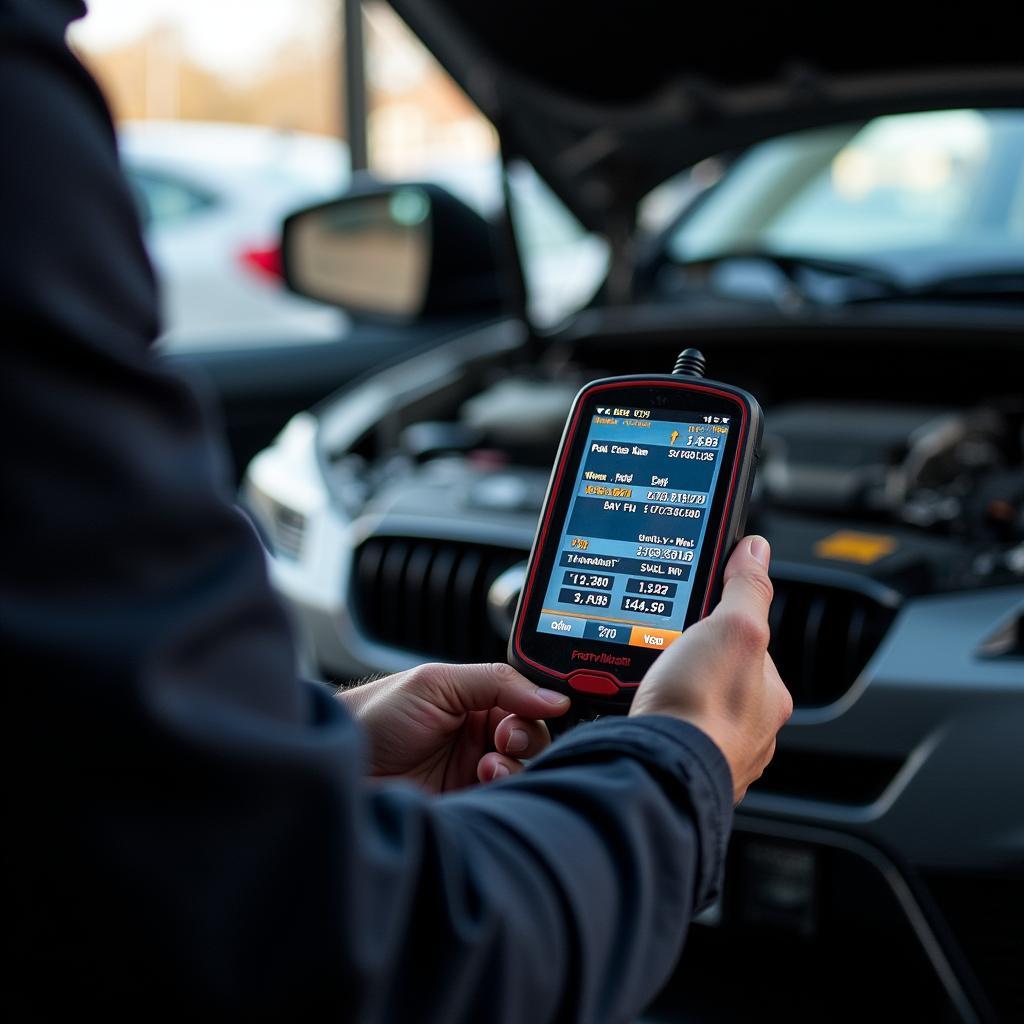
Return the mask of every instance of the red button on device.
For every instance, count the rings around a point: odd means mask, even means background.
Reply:
[[[570,687],[579,692],[595,695],[612,696],[618,693],[619,687],[615,680],[609,676],[587,672],[579,671],[571,674],[568,679]]]

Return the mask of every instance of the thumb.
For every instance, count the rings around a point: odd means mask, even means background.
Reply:
[[[770,546],[765,538],[756,535],[745,538],[738,543],[726,566],[722,598],[719,607],[726,612],[747,617],[767,624],[767,618],[773,595],[773,587],[768,575],[768,568],[770,561]]]
[[[445,692],[454,706],[450,709],[462,711],[487,710],[498,707],[507,712],[534,719],[555,717],[564,714],[570,706],[570,698],[555,691],[540,688],[504,662],[470,665],[444,665]]]

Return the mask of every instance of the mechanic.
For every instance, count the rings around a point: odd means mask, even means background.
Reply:
[[[640,688],[630,717],[584,725],[550,746],[544,719],[566,713],[568,702],[501,665],[428,665],[343,692],[297,681],[287,623],[269,587],[258,539],[233,504],[219,431],[194,391],[156,359],[157,295],[131,196],[119,169],[112,125],[99,91],[62,41],[68,21],[85,12],[77,0],[0,0],[2,127],[0,290],[3,330],[3,567],[0,594],[9,737],[6,903],[16,955],[8,965],[7,1005],[29,1005],[37,1018],[60,1003],[145,1014],[185,1009],[297,1017],[328,1009],[336,1019],[365,1021],[622,1022],[640,1010],[665,982],[680,954],[688,921],[718,893],[733,805],[765,767],[792,703],[768,655],[769,549],[761,537],[742,540],[729,565],[722,604],[661,657]]]

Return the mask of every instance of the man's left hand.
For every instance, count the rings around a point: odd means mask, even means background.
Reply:
[[[570,699],[556,692],[539,688],[506,664],[494,663],[473,665],[428,664],[343,691],[338,695],[367,731],[371,744],[371,774],[378,777],[403,778],[417,783],[432,792],[442,792],[500,778],[523,770],[522,759],[536,756],[550,744],[550,736],[543,719],[560,716],[569,709]]]

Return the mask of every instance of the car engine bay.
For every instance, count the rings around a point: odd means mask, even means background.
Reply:
[[[884,630],[886,612],[910,597],[1012,584],[1024,578],[1024,399],[996,391],[984,401],[914,405],[896,400],[894,383],[886,382],[894,393],[809,401],[784,397],[771,402],[749,529],[766,534],[773,543],[777,571],[806,570],[811,583],[831,582],[871,600],[878,610],[874,628]],[[482,379],[465,388],[438,388],[404,407],[398,401],[354,444],[327,455],[326,470],[343,507],[360,517],[420,517],[460,524],[468,539],[479,529],[489,540],[506,542],[505,558],[497,548],[479,568],[459,622],[486,611],[486,597],[495,579],[525,557],[546,489],[549,470],[573,395],[586,381],[626,370],[664,365],[672,348],[668,342],[659,355],[648,358],[595,360],[589,346],[547,357],[546,365],[509,371],[504,367],[481,367]],[[446,630],[400,614],[400,602],[378,594],[378,608],[365,607],[366,627],[386,644],[440,657],[502,657],[508,624],[494,607],[463,642],[446,643]],[[377,544],[358,558],[361,573],[392,572],[400,556],[375,569],[371,563],[386,552]],[[736,357],[726,351],[722,375],[735,380]],[[413,591],[420,569],[407,558],[403,570]],[[421,570],[424,581],[438,569],[433,562]],[[602,348],[621,351],[612,338],[604,338]],[[390,626],[379,615],[384,611],[396,617]],[[500,538],[500,523],[511,531]]]

